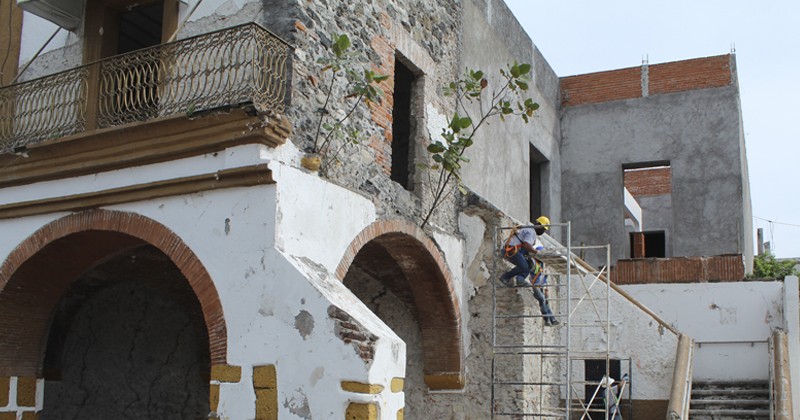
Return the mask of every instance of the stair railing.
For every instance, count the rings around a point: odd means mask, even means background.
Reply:
[[[691,395],[693,363],[694,341],[690,336],[681,333],[678,340],[673,378],[667,414],[667,420],[684,420],[688,419]]]
[[[791,384],[791,375],[789,363],[788,342],[788,336],[784,330],[776,328],[769,340],[770,346],[770,401],[771,410],[770,418],[776,420],[794,420],[793,412]]]

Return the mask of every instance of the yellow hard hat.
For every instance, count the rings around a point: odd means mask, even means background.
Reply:
[[[550,221],[550,219],[546,216],[541,216],[536,219],[536,220],[539,224],[544,226],[545,229],[549,229]]]

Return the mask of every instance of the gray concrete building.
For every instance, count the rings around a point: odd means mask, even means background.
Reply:
[[[659,64],[562,78],[562,128],[561,147],[564,218],[574,223],[575,240],[587,243],[612,243],[615,259],[654,257],[664,258],[740,254],[750,270],[753,253],[752,215],[742,119],[734,54]],[[626,186],[641,209],[636,229],[626,228]]]

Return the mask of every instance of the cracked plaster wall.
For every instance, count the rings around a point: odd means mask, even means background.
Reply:
[[[192,325],[192,319],[174,302],[154,290],[132,280],[112,285],[94,294],[83,304],[71,323],[65,344],[60,356],[61,370],[59,379],[45,381],[43,419],[56,419],[165,418],[178,415],[183,418],[200,418],[208,415],[208,346]]]

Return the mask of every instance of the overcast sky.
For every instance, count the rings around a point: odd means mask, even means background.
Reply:
[[[643,58],[653,64],[729,53],[735,48],[749,168],[754,228],[764,228],[765,241],[771,241],[773,252],[779,258],[800,256],[800,106],[800,0],[745,1],[741,0],[675,0],[669,1],[613,0],[561,0],[557,1],[505,0],[559,77],[642,65]]]

